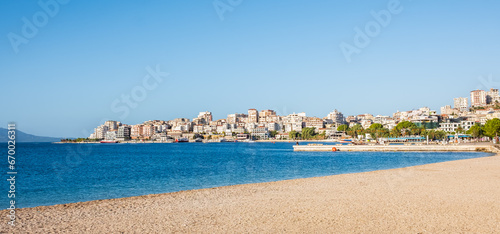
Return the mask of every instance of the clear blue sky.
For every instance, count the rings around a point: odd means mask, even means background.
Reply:
[[[388,9],[388,0],[288,1],[243,0],[241,4],[224,13],[222,21],[211,1],[72,1],[59,7],[59,11],[43,23],[43,8],[34,1],[5,0],[0,2],[0,72],[1,82],[0,123],[5,127],[8,121],[17,121],[20,130],[33,134],[61,137],[87,137],[84,132],[89,132],[105,118],[120,120],[126,123],[135,124],[151,119],[169,120],[178,117],[193,118],[201,111],[212,111],[216,119],[225,118],[229,113],[246,112],[248,108],[273,109],[282,114],[305,111],[309,116],[324,117],[335,108],[348,115],[367,113],[389,115],[398,110],[409,110],[425,106],[438,110],[441,105],[452,105],[452,98],[467,95],[482,84],[477,77],[492,75],[493,81],[500,81],[500,1],[420,1],[401,0],[402,13],[392,15],[391,20],[359,54],[352,54],[351,63],[347,62],[339,46],[343,41],[352,45],[356,26],[362,29],[375,18],[369,12]],[[146,92],[148,96],[125,116],[111,108],[113,102],[142,84],[143,77],[147,75],[146,66],[157,67],[169,74],[157,88]],[[40,26],[26,44],[20,44],[16,53],[8,36],[10,32],[23,37],[24,17],[33,22],[34,15]]]

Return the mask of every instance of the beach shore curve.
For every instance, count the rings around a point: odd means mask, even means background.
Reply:
[[[364,233],[368,232],[387,233],[455,233],[460,232],[491,233],[500,232],[500,156],[494,156],[446,162],[396,169],[254,184],[249,184],[144,196],[20,209],[16,210],[17,219],[15,227],[8,226],[6,218],[9,211],[1,209],[0,214],[4,221],[0,225],[0,233],[13,233],[88,232],[92,233],[105,232],[144,232],[148,233],[169,232],[195,232],[199,233],[242,232],[293,232]]]

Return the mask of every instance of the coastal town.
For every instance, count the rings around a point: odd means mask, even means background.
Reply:
[[[130,125],[116,121],[110,120],[94,129],[93,133],[88,138],[70,139],[64,139],[63,142],[98,142],[107,143],[130,142],[221,142],[267,140],[333,140],[352,139],[356,141],[394,141],[401,142],[430,140],[435,141],[448,141],[452,139],[456,141],[489,140],[495,138],[497,129],[488,129],[487,123],[500,117],[500,97],[498,89],[490,89],[489,91],[481,90],[470,91],[470,97],[458,97],[453,99],[453,106],[447,105],[440,108],[440,113],[427,107],[406,111],[398,111],[389,116],[366,114],[347,116],[335,109],[323,118],[306,116],[306,113],[294,113],[283,116],[278,115],[275,110],[266,110],[248,109],[248,113],[236,113],[227,115],[226,119],[214,120],[211,112],[207,111],[201,112],[194,119],[180,118],[169,120],[150,120],[140,124]]]

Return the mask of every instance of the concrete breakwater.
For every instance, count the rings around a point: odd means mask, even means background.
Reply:
[[[498,148],[492,145],[479,144],[477,145],[473,144],[461,145],[331,145],[312,144],[308,145],[294,145],[293,147],[294,151],[458,151],[473,151],[492,152],[496,153],[500,152]]]

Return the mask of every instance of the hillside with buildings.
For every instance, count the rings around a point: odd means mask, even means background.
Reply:
[[[500,117],[500,98],[498,89],[490,89],[489,91],[475,90],[470,92],[470,106],[468,97],[453,98],[453,107],[449,105],[442,107],[439,113],[426,107],[408,111],[397,111],[390,116],[374,115],[366,113],[354,116],[344,116],[339,110],[334,110],[323,118],[307,116],[304,112],[291,114],[284,116],[277,115],[274,110],[263,110],[249,109],[247,113],[240,113],[228,114],[226,119],[214,120],[210,111],[200,112],[198,116],[192,119],[184,118],[179,118],[171,120],[150,120],[140,124],[130,125],[116,121],[107,121],[102,125],[95,128],[89,139],[126,141],[133,140],[167,141],[173,139],[193,139],[197,138],[214,139],[218,138],[235,139],[258,139],[263,140],[267,139],[286,140],[295,137],[297,133],[302,133],[305,128],[324,139],[331,139],[357,136],[360,129],[373,129],[373,126],[380,126],[379,136],[420,135],[425,131],[432,131],[444,133],[451,135],[461,133],[465,133],[475,125],[485,125],[488,120]],[[394,129],[402,122],[408,122],[420,131],[401,132],[401,128]],[[355,133],[349,135],[349,130]],[[369,137],[363,134],[362,138]]]

